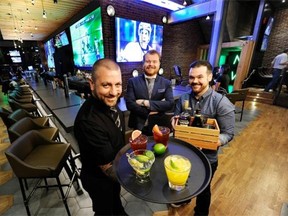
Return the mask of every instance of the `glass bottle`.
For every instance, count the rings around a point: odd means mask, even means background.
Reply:
[[[179,123],[180,125],[184,125],[188,126],[190,122],[191,116],[191,109],[192,111],[191,107],[187,107],[184,111],[184,113],[183,111],[179,117]]]
[[[201,113],[200,104],[198,100],[195,106],[195,111],[194,118],[191,124],[192,127],[198,127],[202,128],[204,127],[202,119],[203,119]]]
[[[194,118],[191,125],[193,127],[198,127],[203,128],[203,124],[202,120],[201,111],[200,109],[197,109],[195,113]]]

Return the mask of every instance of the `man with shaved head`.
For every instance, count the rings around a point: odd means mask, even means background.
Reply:
[[[93,204],[93,210],[96,215],[127,215],[125,212],[121,202],[120,195],[121,186],[116,179],[112,168],[112,164],[118,151],[125,145],[125,127],[123,115],[117,106],[117,102],[122,92],[122,81],[120,68],[113,60],[107,59],[99,59],[93,66],[91,79],[89,80],[92,96],[85,101],[78,113],[74,125],[74,133],[79,145],[82,165],[81,178],[83,188],[88,192]]]

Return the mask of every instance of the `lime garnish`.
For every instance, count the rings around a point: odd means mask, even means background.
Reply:
[[[149,159],[153,159],[154,157],[154,153],[152,151],[148,150],[144,152],[146,153],[145,154]]]
[[[172,157],[170,160],[170,166],[174,169],[179,169],[179,168],[176,163],[177,162],[173,161]]]
[[[144,155],[138,155],[134,158],[136,158],[136,160],[142,163],[144,163],[149,162],[150,158],[148,156]]]

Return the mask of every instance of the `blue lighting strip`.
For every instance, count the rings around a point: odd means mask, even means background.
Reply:
[[[184,8],[184,6],[173,2],[168,0],[141,0],[141,1],[149,3],[154,5],[157,6],[168,9],[174,11],[179,10],[183,8]]]
[[[217,0],[209,0],[211,1],[204,2],[200,4],[193,4],[184,8],[184,9],[178,11],[172,12],[171,13],[168,17],[168,23],[176,23],[185,21],[201,17],[205,16],[210,14],[210,15],[216,12],[217,4]],[[220,0],[222,1],[224,0]]]

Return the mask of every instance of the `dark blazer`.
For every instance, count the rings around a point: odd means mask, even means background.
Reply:
[[[173,91],[172,89],[170,80],[167,79],[158,75],[155,80],[153,89],[152,94],[150,100],[149,99],[148,90],[144,74],[139,76],[128,80],[127,91],[125,98],[127,108],[130,112],[129,120],[128,125],[131,128],[135,129],[142,130],[150,112],[155,111],[159,112],[160,115],[168,111],[173,109],[174,105]],[[142,99],[149,100],[150,104],[150,108],[149,109],[140,105],[136,104],[136,99]]]

